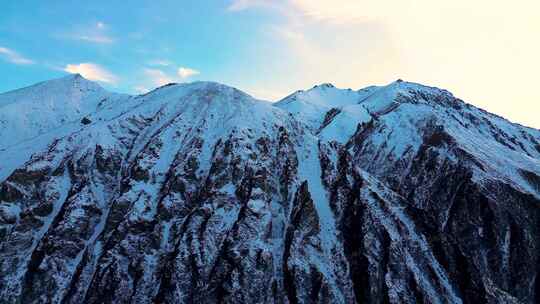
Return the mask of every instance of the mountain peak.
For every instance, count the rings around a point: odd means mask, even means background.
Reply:
[[[335,88],[335,86],[333,84],[329,83],[321,83],[323,84],[316,85],[311,89],[321,88],[319,89],[324,89]]]
[[[74,74],[70,74],[62,78],[66,78],[70,79],[68,78],[78,79],[82,78],[83,79],[87,79],[85,78],[79,73],[72,73]]]
[[[79,74],[71,74],[63,77],[42,82],[20,89],[0,94],[0,138],[3,138],[0,148],[8,146],[47,132],[69,121],[77,121],[83,116],[96,110],[99,103],[114,94],[108,92],[98,84],[86,79]]]
[[[59,83],[64,83],[68,85],[71,85],[75,87],[99,90],[103,90],[103,88],[96,82],[88,79],[78,73],[74,73],[76,74],[70,74],[66,76],[54,80],[54,79],[50,81],[55,81]]]
[[[168,98],[172,96],[183,96],[189,94],[203,96],[206,101],[215,103],[219,101],[228,103],[241,101],[250,101],[255,99],[248,94],[231,86],[229,86],[221,83],[209,81],[194,81],[196,82],[184,83],[170,83],[157,88],[143,95],[144,96],[164,98]]]

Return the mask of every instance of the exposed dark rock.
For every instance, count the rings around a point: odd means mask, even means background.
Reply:
[[[48,147],[34,152],[25,162],[0,169],[0,227],[0,303],[486,303],[540,303],[540,202],[539,133],[465,104],[444,90],[424,87],[397,80],[390,91],[378,96],[379,88],[364,89],[362,98],[353,98],[353,112],[340,105],[323,108],[316,130],[273,105],[261,105],[240,91],[216,83],[172,84],[133,98],[120,110],[102,96],[92,119],[101,123],[94,126],[87,116],[72,119],[88,126],[52,141]],[[343,142],[323,139],[322,132],[342,122],[340,113],[364,113],[363,121],[346,127],[351,132]],[[331,93],[338,89],[328,84],[313,88]],[[300,98],[293,95],[281,105],[297,102]],[[13,150],[0,150],[0,157]]]
[[[339,108],[333,108],[329,110],[325,115],[323,122],[320,127],[319,130],[321,130],[328,126],[332,121],[341,111]]]
[[[81,122],[83,125],[87,125],[93,122],[87,117],[85,117],[81,119]]]

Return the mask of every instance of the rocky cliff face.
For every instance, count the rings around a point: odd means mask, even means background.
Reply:
[[[327,83],[307,91],[299,91],[274,105],[256,100],[238,90],[215,83],[168,85],[141,96],[113,95],[76,76],[55,81],[62,89],[50,98],[78,90],[98,92],[98,102],[84,94],[81,114],[70,112],[66,121],[55,119],[33,137],[0,146],[0,216],[0,303],[540,303],[540,132],[507,121],[462,102],[443,90],[400,81],[384,87],[372,87],[358,91],[336,89]],[[17,98],[36,91],[36,87],[16,91]],[[16,111],[2,119],[17,120]]]

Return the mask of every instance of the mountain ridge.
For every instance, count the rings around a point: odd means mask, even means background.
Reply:
[[[96,95],[86,111],[68,113],[69,122],[56,121],[33,137],[0,150],[0,238],[0,293],[2,303],[170,303],[181,302],[216,303],[534,303],[540,301],[540,130],[521,127],[463,102],[447,91],[398,80],[386,86],[355,91],[338,89],[325,84],[290,95],[277,104],[260,101],[234,88],[211,82],[166,85],[143,95]],[[71,101],[65,94],[53,95],[58,101]]]

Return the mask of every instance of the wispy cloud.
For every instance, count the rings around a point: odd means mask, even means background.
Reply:
[[[159,69],[155,69],[145,68],[143,72],[148,78],[151,83],[155,86],[162,86],[169,83],[172,83],[176,81],[174,77],[170,76],[166,73],[163,71]]]
[[[148,62],[149,65],[154,66],[169,66],[173,64],[174,63],[168,60],[162,59],[156,59]]]
[[[103,35],[75,35],[72,37],[76,40],[79,40],[93,43],[104,44],[109,44],[114,42],[115,41],[111,38],[107,36]]]
[[[385,17],[392,11],[398,11],[402,8],[409,5],[407,0],[402,3],[396,3],[390,0],[365,1],[353,0],[337,0],[335,1],[321,0],[235,0],[228,7],[228,11],[240,11],[255,8],[269,8],[295,19],[304,18],[316,21],[337,24],[351,24],[358,23]]]
[[[232,2],[228,11],[233,12],[256,8],[268,10],[283,17],[269,25],[268,36],[288,56],[277,59],[271,54],[261,54],[274,61],[268,65],[279,66],[292,72],[280,76],[280,83],[287,83],[291,89],[319,82],[331,81],[339,86],[347,87],[389,82],[397,78],[403,78],[437,86],[444,86],[466,99],[479,101],[478,105],[517,120],[518,114],[533,125],[538,125],[535,111],[520,112],[514,103],[523,101],[523,108],[538,109],[539,102],[527,104],[524,100],[539,100],[539,90],[523,90],[524,87],[535,87],[536,74],[540,67],[540,39],[532,39],[540,30],[540,20],[537,13],[540,9],[540,0],[520,0],[518,6],[502,1],[479,0],[475,1],[460,0],[450,1],[408,0],[399,1],[389,0],[276,0],[274,5],[255,0],[238,0]],[[279,84],[267,82],[259,86],[274,90]],[[459,15],[459,23],[454,17]]]
[[[102,82],[112,84],[116,84],[118,81],[118,77],[103,67],[97,64],[93,63],[82,63],[78,64],[68,64],[64,69],[64,71],[74,74],[79,74],[86,78],[90,80]]]
[[[268,7],[273,5],[276,3],[282,2],[283,1],[269,0],[235,0],[228,6],[228,10],[233,11],[239,11],[254,7]]]
[[[158,65],[163,66],[164,69],[158,68],[145,68],[142,70],[145,80],[145,82],[132,88],[138,93],[145,93],[149,91],[148,87],[157,87],[165,85],[171,83],[182,82],[191,77],[200,74],[200,72],[194,69],[185,67],[181,67],[177,69],[176,73],[173,73],[170,66],[175,64],[169,61],[165,61],[161,62],[160,61],[156,62],[153,62],[156,67]]]
[[[316,0],[290,0],[289,3],[293,8],[297,10],[306,17],[319,21],[337,24],[342,24],[359,23],[386,17],[390,11],[398,10],[408,5],[407,1],[403,1],[399,4],[389,0],[369,1],[347,0],[341,0],[336,2],[332,1]]]
[[[180,67],[177,72],[178,76],[179,76],[183,79],[200,74],[200,72],[194,69],[189,68],[185,67]]]
[[[103,22],[99,21],[94,24],[81,27],[70,33],[61,36],[69,39],[82,41],[91,43],[100,44],[111,44],[115,42],[115,39],[110,36],[108,32],[109,26]]]
[[[331,82],[344,87],[355,87],[394,78],[390,71],[399,64],[392,38],[386,31],[386,27],[378,22],[370,19],[363,18],[368,8],[373,7],[373,12],[375,16],[383,14],[377,7],[376,1],[338,0],[332,2],[315,0],[306,1],[302,0],[290,0],[276,1],[271,5],[262,4],[256,1],[247,1],[236,2],[236,10],[256,8],[260,7],[285,17],[278,19],[278,23],[270,25],[266,32],[271,40],[275,40],[280,47],[277,51],[287,53],[287,58],[277,60],[275,56],[267,55],[273,68],[278,67],[291,72],[283,75],[291,90],[304,86],[310,86],[314,83]],[[286,91],[280,83],[268,83],[264,84],[267,90],[278,92]],[[370,81],[366,81],[362,73],[369,73]],[[384,60],[372,60],[375,58],[384,58]],[[254,83],[253,87],[263,87]],[[358,4],[364,4],[363,9]],[[385,2],[390,0],[379,0]],[[399,4],[388,6],[393,7]]]
[[[34,61],[23,56],[11,49],[4,47],[0,47],[0,55],[6,60],[12,63],[20,65],[27,65],[34,64]]]

